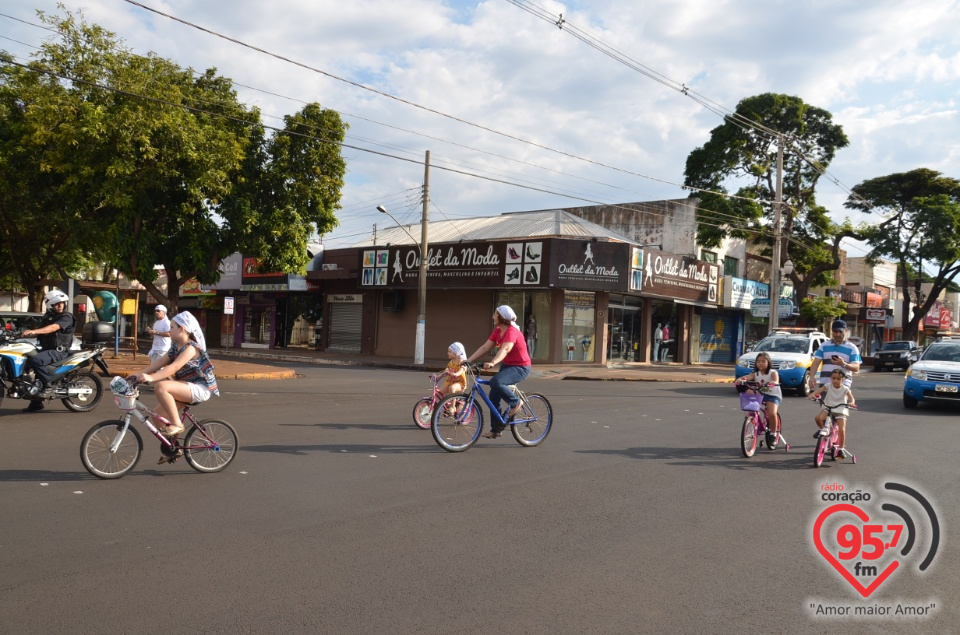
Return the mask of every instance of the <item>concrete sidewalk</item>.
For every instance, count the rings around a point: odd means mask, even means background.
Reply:
[[[215,366],[215,374],[222,379],[289,379],[297,377],[296,371],[285,365],[289,363],[408,369],[435,372],[445,368],[446,360],[425,360],[425,369],[419,369],[410,359],[382,358],[293,348],[289,349],[211,349],[210,354]],[[733,365],[715,364],[686,365],[670,363],[643,364],[639,363],[610,364],[606,366],[570,363],[566,364],[534,364],[533,374],[546,379],[610,381],[645,381],[711,383],[731,383],[734,377]],[[106,351],[105,358],[113,375],[125,375],[140,371],[148,365],[150,360],[146,355],[138,354],[135,360],[131,353],[122,353],[114,358],[112,351]]]

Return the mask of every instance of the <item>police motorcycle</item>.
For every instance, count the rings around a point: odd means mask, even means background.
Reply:
[[[106,362],[103,358],[104,342],[109,341],[104,330],[113,331],[112,324],[93,322],[85,325],[83,331],[84,348],[48,366],[51,378],[49,395],[36,395],[36,385],[38,381],[33,370],[26,362],[41,350],[37,344],[29,340],[21,339],[21,330],[0,330],[0,405],[5,397],[29,400],[47,400],[60,399],[66,408],[74,412],[87,412],[95,409],[101,400],[103,392],[102,382],[96,374],[96,366],[106,377],[110,375]]]

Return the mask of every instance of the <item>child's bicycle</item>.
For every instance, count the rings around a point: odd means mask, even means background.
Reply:
[[[744,418],[741,436],[741,446],[743,455],[748,458],[754,455],[758,445],[758,441],[762,435],[769,450],[775,450],[782,440],[786,452],[790,451],[790,445],[782,434],[782,420],[778,412],[777,416],[779,433],[775,432],[769,428],[763,401],[763,389],[766,387],[754,381],[749,382],[745,381],[739,383],[738,387],[744,387],[744,391],[740,393],[741,410],[747,412]],[[767,384],[766,386],[774,387],[779,384]]]
[[[841,448],[838,441],[839,431],[836,421],[837,418],[846,418],[837,413],[833,413],[834,409],[839,410],[843,408],[857,409],[856,405],[840,404],[832,406],[826,405],[822,397],[818,398],[811,397],[811,400],[815,401],[827,409],[827,418],[822,429],[816,435],[817,441],[814,454],[814,466],[818,468],[822,465],[825,455],[829,454],[832,460],[836,461],[839,455],[838,453]],[[855,454],[849,453],[852,463],[856,464],[857,458]]]
[[[430,375],[429,379],[433,384],[432,394],[424,397],[415,404],[413,411],[413,418],[415,425],[424,430],[430,429],[432,424],[432,417],[434,410],[438,404],[444,397],[440,390],[439,385],[445,373],[445,371],[434,375]],[[448,403],[448,412],[452,411],[453,405]]]
[[[184,405],[181,416],[184,425],[190,427],[182,441],[176,436],[169,438],[160,433],[151,418],[166,426],[169,422],[165,418],[138,400],[139,393],[134,384],[116,376],[110,385],[117,406],[124,414],[122,419],[103,421],[93,426],[85,435],[81,443],[80,454],[83,465],[93,475],[102,479],[116,479],[125,475],[135,467],[143,450],[143,439],[131,422],[137,418],[160,441],[162,455],[157,464],[175,463],[182,455],[192,468],[203,473],[220,472],[231,463],[239,447],[237,434],[230,424],[222,420],[210,419],[199,421],[189,411],[190,405]]]
[[[483,413],[479,401],[486,404],[497,423],[504,427],[509,426],[516,441],[526,447],[538,446],[546,437],[552,428],[552,408],[544,395],[537,393],[524,394],[517,386],[512,387],[521,401],[521,408],[514,417],[505,419],[481,387],[491,382],[476,376],[481,366],[476,364],[466,364],[467,372],[472,381],[472,388],[465,392],[448,395],[434,409],[431,428],[433,436],[438,445],[449,452],[461,452],[470,448],[478,439],[483,428]]]

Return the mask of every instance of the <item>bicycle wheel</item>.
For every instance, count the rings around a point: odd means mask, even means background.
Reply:
[[[741,444],[743,455],[748,458],[752,457],[756,451],[757,443],[757,423],[755,414],[749,414],[745,416],[742,429]]]
[[[111,447],[125,424],[120,420],[108,420],[95,425],[85,435],[81,443],[80,453],[81,461],[88,472],[101,479],[114,479],[122,477],[135,467],[142,453],[143,441],[138,431],[131,426],[126,431],[116,451],[111,453]]]
[[[416,426],[425,430],[431,428],[431,422],[433,410],[432,405],[434,401],[430,398],[423,398],[414,405],[413,412],[413,419]]]
[[[86,412],[91,411],[98,406],[102,398],[103,391],[102,382],[92,369],[91,371],[77,375],[70,380],[63,383],[60,387],[68,389],[74,388],[87,389],[91,390],[91,394],[73,395],[66,397],[61,400],[65,407],[74,412]]]
[[[186,461],[194,469],[200,472],[207,473],[219,472],[227,467],[235,457],[239,447],[237,434],[233,427],[225,421],[213,419],[207,419],[196,423],[202,430],[195,426],[190,429],[185,438],[183,450]]]
[[[464,394],[453,394],[447,396],[438,403],[434,409],[431,428],[432,434],[437,444],[445,450],[451,452],[461,452],[466,450],[474,444],[478,439],[483,426],[483,414],[477,403]],[[456,414],[448,414],[446,406],[450,406]]]
[[[814,466],[818,468],[822,465],[824,457],[829,442],[827,436],[822,436],[818,438],[815,449],[814,458]]]
[[[516,416],[516,422],[511,425],[511,431],[516,441],[525,447],[532,447],[540,444],[548,435],[552,427],[552,408],[548,401],[542,394],[534,393],[528,393],[523,406]]]

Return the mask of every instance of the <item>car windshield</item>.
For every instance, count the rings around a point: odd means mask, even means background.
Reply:
[[[960,343],[952,343],[948,344],[934,344],[929,347],[923,357],[924,361],[941,361],[960,362]]]
[[[805,353],[808,349],[808,340],[799,338],[768,338],[761,341],[754,350],[760,352],[766,351],[771,352],[798,353]]]
[[[893,341],[895,342],[888,342],[884,344],[881,350],[910,350],[914,346],[909,342]]]

